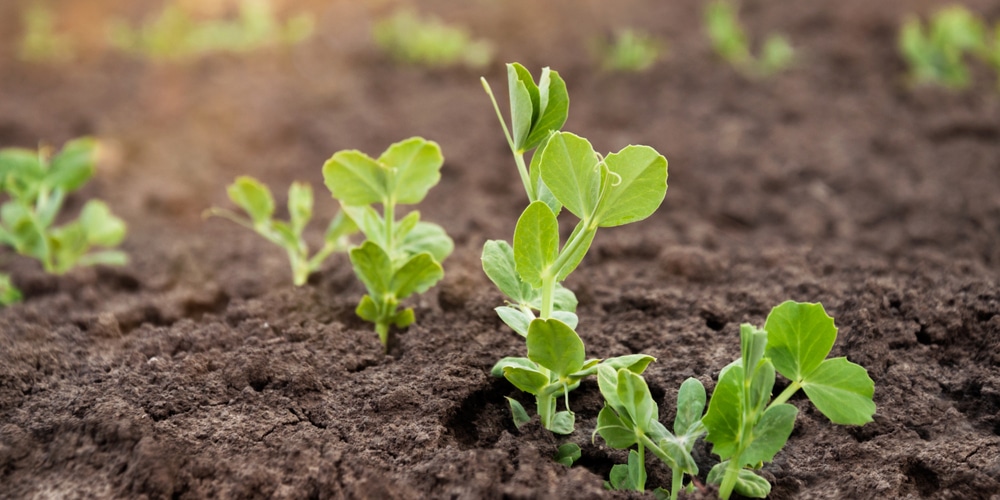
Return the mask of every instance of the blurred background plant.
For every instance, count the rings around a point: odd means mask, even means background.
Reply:
[[[739,21],[737,4],[727,0],[718,0],[710,3],[705,9],[705,27],[714,51],[723,59],[740,71],[751,76],[767,77],[787,69],[794,61],[794,49],[784,36],[777,34],[769,34],[761,46],[759,56],[755,57],[751,52],[747,36]]]
[[[601,68],[608,71],[627,72],[641,72],[648,69],[660,59],[666,48],[666,44],[652,35],[639,30],[631,29],[619,30],[611,39],[598,39],[595,43],[595,51],[600,62]]]
[[[159,14],[136,28],[121,19],[112,20],[109,25],[108,34],[110,44],[123,51],[157,59],[174,60],[191,58],[219,52],[242,53],[269,47],[294,45],[308,38],[314,32],[315,20],[313,14],[303,13],[295,15],[284,21],[278,19],[269,0],[242,0],[238,6],[238,15],[236,19],[201,19],[191,13],[184,5],[177,3],[167,3]]]
[[[954,89],[966,88],[970,82],[970,73],[966,63],[967,56],[975,54],[984,54],[989,62],[984,23],[965,7],[959,6],[950,6],[940,10],[931,16],[926,25],[915,15],[907,17],[900,29],[898,43],[899,49],[908,66],[910,83],[914,85],[936,85]]]
[[[467,30],[461,27],[448,25],[435,16],[421,16],[409,9],[400,9],[390,16],[376,22],[372,29],[375,43],[396,62],[431,67],[447,67],[461,65],[471,68],[481,68],[487,66],[493,59],[495,48],[490,41],[473,39]]]
[[[56,17],[51,8],[41,3],[30,3],[22,13],[22,21],[23,31],[18,50],[19,59],[32,62],[67,62],[73,60],[75,56],[74,44],[72,38],[65,34],[58,33],[56,29]]]

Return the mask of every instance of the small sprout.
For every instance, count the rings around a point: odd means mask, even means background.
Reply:
[[[570,442],[559,446],[557,452],[555,459],[555,461],[570,468],[582,455],[580,446],[575,443]]]
[[[642,72],[647,70],[659,60],[665,48],[665,44],[649,34],[634,29],[625,29],[615,34],[612,41],[598,40],[596,49],[601,66],[605,71],[628,72]]]
[[[965,62],[966,55],[982,50],[985,45],[985,29],[983,23],[972,13],[962,6],[951,6],[943,9],[934,14],[926,27],[917,16],[909,16],[904,22],[900,30],[898,43],[900,51],[909,66],[911,82],[916,85],[933,84],[955,89],[964,88],[970,83],[970,74]]]
[[[7,306],[21,301],[23,297],[21,292],[13,283],[9,275],[0,272],[0,306]]]
[[[737,7],[729,0],[715,0],[706,7],[705,14],[706,30],[715,52],[723,59],[739,70],[752,76],[768,77],[785,69],[794,61],[794,50],[786,38],[780,35],[774,34],[768,36],[761,47],[760,58],[755,58],[750,50],[748,39],[739,21]]]
[[[312,217],[313,205],[313,193],[310,184],[296,182],[291,185],[288,192],[288,209],[290,220],[286,222],[274,219],[275,203],[269,188],[252,177],[242,176],[227,188],[228,197],[247,214],[249,218],[241,216],[229,210],[213,207],[205,212],[205,216],[220,216],[256,232],[269,241],[285,249],[291,265],[294,286],[302,286],[307,282],[309,275],[319,270],[326,259],[336,251],[346,251],[349,246],[348,236],[358,231],[353,221],[342,212],[333,218],[326,231],[322,248],[310,258],[308,245],[303,236],[305,228]]]
[[[239,3],[239,14],[236,20],[200,20],[195,18],[180,4],[168,3],[156,18],[148,21],[140,28],[133,28],[121,20],[114,20],[109,24],[108,37],[111,45],[123,51],[142,55],[152,59],[173,60],[189,59],[220,52],[243,53],[274,46],[290,46],[301,42],[311,36],[315,22],[311,14],[303,13],[292,17],[283,23],[276,18],[270,0],[244,0]]]
[[[863,425],[871,420],[876,408],[872,400],[875,385],[864,368],[842,357],[826,359],[836,339],[837,327],[820,304],[797,303],[789,301],[774,308],[769,315],[763,330],[745,324],[741,326],[741,358],[723,369],[702,422],[707,430],[706,438],[722,461],[708,474],[708,482],[720,485],[720,497],[727,500],[733,491],[747,497],[764,498],[770,491],[771,484],[745,467],[759,468],[762,463],[771,461],[786,443],[792,431],[798,410],[786,401],[801,388],[819,410],[834,423],[846,425]],[[773,400],[771,396],[776,372],[790,380],[788,387]]]
[[[59,226],[54,226],[67,195],[81,188],[94,174],[94,159],[97,143],[92,139],[77,139],[66,144],[60,152],[50,157],[50,151],[45,147],[37,152],[16,148],[0,149],[0,188],[9,198],[0,208],[0,242],[14,248],[20,254],[39,260],[47,273],[62,274],[76,267],[102,264],[111,265],[124,265],[128,259],[124,253],[116,250],[91,251],[92,247],[112,248],[120,244],[124,238],[126,230],[125,223],[111,213],[106,204],[99,200],[90,200],[84,205],[78,218]],[[16,289],[7,279],[5,297],[12,299],[17,298]]]
[[[58,33],[56,29],[56,20],[51,9],[41,4],[33,3],[24,10],[22,17],[23,33],[18,52],[18,56],[21,60],[37,62],[66,62],[72,60],[75,55],[73,40],[67,35]]]
[[[356,274],[368,290],[355,311],[359,317],[373,323],[382,343],[387,346],[390,327],[405,328],[414,322],[414,311],[410,308],[398,311],[399,303],[414,293],[423,293],[444,277],[441,263],[453,251],[453,242],[439,225],[420,221],[420,212],[412,211],[400,220],[396,219],[396,205],[418,204],[440,179],[440,169],[444,161],[438,143],[415,137],[391,145],[379,158],[374,159],[359,151],[347,150],[336,153],[324,164],[323,173],[326,185],[341,204],[342,209],[367,238],[363,244],[350,250],[350,259]],[[382,215],[375,210],[374,204],[382,205]]]
[[[645,451],[649,450],[672,470],[672,484],[668,497],[675,500],[683,487],[683,474],[697,475],[698,468],[691,454],[696,441],[706,432],[701,420],[706,400],[705,389],[697,379],[689,378],[683,383],[678,394],[677,409],[673,432],[668,431],[658,420],[658,408],[642,376],[636,373],[602,364],[598,369],[598,381],[601,392],[605,399],[605,406],[598,415],[598,423],[593,435],[599,434],[610,447],[617,449],[629,449],[628,463],[614,466],[606,486],[610,489],[644,491],[646,482]]]
[[[483,40],[474,40],[465,29],[448,25],[433,16],[420,17],[411,10],[399,10],[391,16],[377,22],[373,28],[373,36],[378,46],[396,61],[404,63],[432,67],[449,67],[461,64],[471,68],[481,68],[492,62],[494,47],[490,42]]]

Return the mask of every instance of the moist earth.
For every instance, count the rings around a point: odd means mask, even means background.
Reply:
[[[504,397],[518,398],[533,414],[533,400],[488,371],[500,357],[524,355],[524,343],[492,311],[503,299],[483,274],[478,257],[486,239],[509,239],[526,199],[479,76],[505,94],[504,60],[559,70],[573,100],[565,129],[589,138],[603,152],[633,144],[652,145],[670,160],[670,187],[660,211],[641,223],[600,230],[589,255],[566,283],[580,297],[580,334],[594,358],[644,352],[657,358],[645,375],[665,423],[673,420],[676,392],[684,378],[697,377],[710,391],[720,370],[738,356],[740,323],[762,324],[770,308],[788,299],[823,303],[840,328],[833,353],[865,366],[876,384],[874,421],[862,427],[833,426],[801,394],[790,401],[801,410],[787,446],[761,472],[774,485],[770,498],[999,498],[1000,475],[1000,96],[993,76],[977,66],[973,88],[960,92],[908,87],[894,36],[905,13],[930,13],[942,3],[927,1],[743,1],[742,16],[753,39],[781,30],[799,50],[795,67],[770,79],[748,79],[714,57],[700,27],[701,2],[495,1],[413,3],[498,44],[497,62],[484,70],[424,69],[394,64],[370,42],[370,22],[402,4],[387,2],[284,2],[284,11],[307,8],[318,14],[318,35],[301,46],[240,56],[220,55],[184,63],[156,63],[100,50],[100,20],[113,14],[139,20],[159,4],[107,0],[96,2],[53,2],[83,39],[78,64],[23,64],[14,58],[21,1],[0,5],[0,145],[32,147],[89,133],[105,143],[97,179],[68,201],[71,215],[90,197],[104,198],[128,223],[130,264],[47,277],[37,264],[5,250],[0,258],[26,299],[0,312],[0,498],[639,498],[601,487],[611,467],[627,457],[590,436],[603,401],[592,379],[571,394],[578,430],[558,438],[534,421],[516,430]],[[420,207],[424,219],[442,224],[457,243],[440,286],[411,301],[418,319],[384,352],[371,327],[352,312],[363,291],[344,254],[335,255],[304,287],[294,288],[283,251],[225,220],[200,218],[209,205],[228,206],[224,187],[238,175],[253,175],[273,187],[280,205],[291,180],[310,181],[318,192],[317,219],[326,222],[336,209],[322,185],[321,164],[337,150],[355,148],[373,154],[413,134],[438,141],[446,156],[442,180]],[[642,29],[668,40],[667,57],[645,73],[604,73],[587,50],[592,40],[625,26]],[[694,449],[701,471],[688,498],[714,498],[704,478],[716,459],[703,442]],[[582,446],[582,458],[570,469],[552,461],[559,444],[571,441]],[[987,19],[1000,20],[1000,3],[964,2]],[[669,470],[651,459],[649,485],[669,485]],[[308,236],[317,244],[324,224],[317,221]]]

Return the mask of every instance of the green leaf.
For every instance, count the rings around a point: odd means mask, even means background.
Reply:
[[[401,253],[412,255],[427,251],[438,263],[442,263],[452,253],[454,245],[452,240],[441,226],[433,223],[420,221],[399,243],[398,249]]]
[[[600,364],[609,366],[616,371],[623,368],[628,370],[635,374],[639,374],[643,373],[650,363],[656,360],[654,357],[643,354],[634,354],[604,359]]]
[[[14,285],[10,276],[0,272],[0,305],[5,306],[21,301],[23,297],[21,291]]]
[[[81,256],[76,264],[80,266],[106,265],[117,266],[121,266],[127,264],[128,260],[128,256],[124,252],[112,250],[91,252]]]
[[[570,327],[558,320],[552,319],[547,320],[535,319],[530,324],[527,337],[527,344],[528,358],[558,375],[563,376],[579,371],[583,366],[585,359],[585,349],[583,341]]]
[[[617,388],[618,380],[618,369],[610,364],[601,362],[597,367],[599,389],[607,404],[620,414],[625,413],[625,408],[622,402],[618,396]]]
[[[314,204],[312,188],[309,184],[300,182],[294,182],[289,186],[288,197],[288,206],[291,228],[294,234],[301,235],[312,216],[313,204]]]
[[[81,212],[79,222],[89,244],[108,247],[118,246],[124,238],[126,231],[126,225],[122,220],[112,214],[106,204],[99,200],[91,200],[86,203]]]
[[[228,196],[235,204],[243,209],[250,217],[255,227],[264,224],[271,219],[275,209],[275,204],[270,191],[267,187],[252,177],[240,176],[227,189]]]
[[[766,354],[772,361],[777,371],[790,380],[800,382],[807,378],[809,374],[819,366],[829,353],[836,339],[837,331],[833,318],[828,315],[821,304],[800,303],[787,301],[771,310],[764,327],[768,334]]]
[[[553,308],[557,311],[575,312],[578,304],[578,301],[574,293],[570,290],[557,283],[554,290],[553,297]],[[539,297],[539,307],[540,305],[540,295]]]
[[[584,236],[579,240],[579,244],[573,248],[563,248],[562,252],[568,255],[564,264],[557,271],[557,281],[565,280],[568,276],[579,264],[585,256],[591,245],[596,234],[596,230],[591,230],[582,221],[575,228],[568,241],[573,241],[578,232],[584,231]]]
[[[702,427],[701,422],[707,399],[705,388],[699,380],[692,378],[688,378],[682,384],[677,395],[677,412],[674,422],[674,433],[686,436],[691,434],[695,431],[700,431]]]
[[[628,465],[629,486],[636,491],[643,491],[644,489],[647,477],[645,468],[643,467],[644,457],[641,457],[636,450],[629,450]]]
[[[481,259],[484,271],[489,278],[497,287],[503,293],[513,302],[519,304],[526,304],[535,297],[530,285],[522,281],[517,273],[513,249],[507,242],[500,240],[490,240],[484,245]]]
[[[547,376],[542,373],[535,370],[516,366],[504,366],[503,371],[504,377],[516,387],[522,391],[537,395],[541,390],[549,384],[549,380]]]
[[[759,476],[752,471],[745,469],[740,469],[737,478],[736,484],[734,488],[737,493],[745,497],[752,498],[766,498],[769,494],[772,486],[763,478]],[[707,484],[721,484],[729,461],[727,460],[715,465],[710,471],[706,479]]]
[[[416,226],[420,219],[420,215],[419,211],[415,210],[410,212],[400,220],[396,221],[393,230],[393,235],[394,241],[400,241],[408,235]]]
[[[341,238],[345,238],[357,232],[359,229],[357,225],[351,217],[349,217],[345,211],[341,210],[334,217],[327,228],[324,237],[324,241],[331,243],[340,243]]]
[[[590,142],[585,139],[568,132],[557,132],[550,137],[544,149],[539,164],[541,179],[559,202],[580,219],[585,220],[590,218],[599,201],[601,184],[601,175],[596,154]]]
[[[524,425],[530,421],[530,418],[522,405],[516,400],[509,397],[504,397],[508,401],[514,423],[516,428],[519,429]]]
[[[763,357],[767,346],[767,331],[756,328],[749,324],[742,324],[740,328],[741,352],[741,360],[743,368],[750,367],[750,371],[744,371],[744,377],[748,378],[752,376],[753,372]]]
[[[443,267],[428,253],[422,253],[412,257],[394,273],[391,280],[390,289],[397,298],[403,299],[414,293],[423,293],[444,277]]]
[[[617,388],[617,396],[637,427],[644,430],[650,428],[652,422],[658,420],[658,407],[653,400],[647,385],[642,377],[625,369],[619,369],[617,375],[618,379]]]
[[[665,452],[666,456],[660,456],[654,448],[654,453],[672,469],[691,475],[697,475],[699,471],[696,463],[690,452],[694,444],[694,440],[688,442],[668,433],[666,436],[658,441],[658,447]]]
[[[771,398],[772,393],[775,380],[775,370],[770,360],[765,358],[759,362],[757,366],[751,374],[750,384],[748,393],[749,401],[744,401],[743,404],[746,412],[750,412],[754,414],[759,414],[760,410],[766,407]]]
[[[609,446],[615,449],[626,449],[637,443],[637,439],[636,432],[630,422],[623,420],[614,410],[611,406],[607,405],[603,407],[598,416],[597,425],[595,432],[601,436]]]
[[[571,467],[582,455],[581,448],[575,443],[570,442],[559,446],[557,450],[557,454],[555,458],[555,461],[567,467]]]
[[[379,245],[366,240],[362,245],[351,250],[349,254],[355,273],[364,284],[370,295],[374,297],[383,297],[391,291],[390,282],[393,276],[392,264],[389,257]]]
[[[541,153],[547,145],[548,136],[537,146],[537,150],[533,153],[529,167],[529,182],[534,188],[537,199],[546,203],[557,217],[561,211],[562,206],[542,180],[541,175],[540,161],[542,157]]]
[[[384,232],[383,228],[385,224],[384,220],[372,206],[354,206],[343,204],[341,206],[342,212],[346,214],[360,230],[367,240],[384,248],[386,244]]]
[[[575,313],[564,311],[554,310],[552,314],[551,318],[558,320],[565,324],[572,329],[575,329],[578,325],[579,318]]]
[[[568,435],[574,433],[575,423],[575,415],[569,411],[561,411],[554,414],[552,420],[551,425],[547,428],[551,431],[557,434]]]
[[[391,196],[398,204],[416,204],[423,200],[429,190],[440,181],[440,169],[444,161],[440,148],[437,143],[418,137],[413,137],[403,141],[393,144],[379,157],[378,162],[388,168],[391,173],[388,177],[392,187]]]
[[[741,391],[743,380],[743,369],[738,363],[730,365],[723,369],[719,376],[719,380],[714,390],[710,401],[708,410],[702,421],[707,431],[706,441],[713,443],[713,452],[722,459],[727,459],[733,456],[738,450],[742,423],[741,410],[743,406]]]
[[[62,189],[66,192],[75,191],[87,182],[92,176],[94,172],[94,158],[97,145],[95,140],[88,138],[84,138],[68,142],[57,155],[53,157],[47,173],[45,181],[47,185]]]
[[[538,371],[538,366],[529,359],[521,357],[504,357],[494,365],[491,371],[491,375],[498,378],[503,376],[503,369],[509,366],[522,368],[535,371]]]
[[[495,310],[503,322],[520,335],[526,337],[530,323],[535,318],[533,314],[529,314],[517,308],[509,306],[498,306]]]
[[[863,366],[852,363],[845,358],[841,357],[824,360],[803,382],[802,386],[809,398],[823,414],[829,418],[833,423],[847,425],[862,425],[871,421],[876,409],[873,401],[874,383]]]
[[[637,146],[631,145],[618,152],[607,156],[604,162],[610,172],[604,182],[608,183],[605,195],[600,199],[593,221],[603,227],[619,226],[647,218],[659,207],[665,196],[667,188],[667,160],[653,149],[647,146]]]
[[[324,164],[323,171],[324,180],[326,185],[336,199],[346,205],[359,206],[369,205],[382,202],[388,198],[390,194],[387,173],[377,161],[357,150],[346,150],[337,152]]]
[[[740,465],[743,466],[772,461],[775,454],[781,450],[787,441],[793,429],[798,410],[791,404],[778,404],[768,408],[763,414],[752,430],[752,440],[740,457]]]
[[[415,316],[414,312],[412,308],[407,308],[403,310],[396,313],[392,318],[391,323],[398,328],[405,328],[411,325],[415,320]]]
[[[537,201],[530,204],[521,215],[515,228],[513,249],[517,273],[523,281],[537,288],[542,285],[543,278],[549,271],[549,267],[557,260],[559,242],[558,223],[554,214],[544,202]]]
[[[566,84],[556,71],[552,71],[547,68],[543,68],[541,77],[539,81],[539,103],[540,113],[532,124],[531,131],[525,143],[525,150],[530,149],[539,145],[553,132],[561,129],[568,117],[569,99]]]
[[[377,322],[381,316],[378,305],[374,301],[371,296],[366,294],[362,298],[355,310],[356,314],[365,321],[372,322]]]
[[[521,65],[517,63],[507,64],[509,94],[511,106],[512,137],[516,151],[525,151],[529,149],[526,145],[527,138],[534,121],[534,114],[538,107],[538,88],[528,71]]]

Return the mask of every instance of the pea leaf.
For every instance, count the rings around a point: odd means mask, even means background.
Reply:
[[[514,366],[508,366],[503,369],[504,377],[520,390],[533,394],[537,394],[549,383],[549,379],[543,373],[530,369]]]
[[[802,385],[805,392],[818,409],[834,423],[848,425],[862,425],[871,421],[876,408],[872,399],[874,391],[874,383],[864,368],[849,361],[844,357],[825,359],[817,369],[810,373]]]
[[[596,209],[594,221],[602,227],[614,227],[645,219],[651,215],[661,204],[665,196],[667,188],[667,160],[653,149],[647,146],[628,146],[619,152],[607,156],[605,163],[610,173],[605,181],[610,184]]]
[[[413,256],[402,265],[392,276],[390,289],[397,298],[402,299],[414,293],[423,293],[443,278],[444,273],[440,264],[428,253],[424,252]]]
[[[766,355],[770,357],[777,371],[792,381],[801,382],[822,363],[831,350],[836,339],[837,331],[833,318],[828,315],[821,304],[800,303],[787,301],[772,309],[766,320],[765,329],[768,333]]]
[[[556,199],[554,195],[541,179],[541,173],[540,163],[542,156],[541,152],[545,149],[549,136],[545,136],[547,137],[537,146],[537,150],[533,153],[529,167],[529,180],[535,191],[538,200],[543,201],[550,207],[554,214],[558,216],[562,209],[561,203]]]
[[[552,71],[548,68],[543,68],[539,83],[539,112],[531,127],[531,131],[525,143],[525,149],[535,148],[549,136],[551,132],[559,130],[567,120],[569,107],[569,99],[566,84],[556,71]]]
[[[382,167],[389,169],[390,186],[392,186],[391,195],[398,204],[416,204],[423,200],[429,190],[440,181],[440,169],[444,161],[440,148],[437,143],[418,137],[414,137],[391,145],[377,160]]]
[[[574,271],[585,256],[591,245],[597,231],[588,230],[584,224],[578,224],[568,241],[572,241],[577,232],[585,231],[584,237],[580,241],[579,245],[574,248],[563,248],[562,251],[568,255],[564,265],[557,270],[557,280],[561,281]]]
[[[519,219],[515,228],[513,249],[517,273],[523,281],[535,287],[541,287],[544,276],[557,258],[559,242],[558,223],[555,216],[545,203],[537,201],[529,205]]]
[[[723,369],[719,376],[719,380],[713,392],[707,412],[702,420],[707,430],[707,435],[705,439],[713,445],[713,452],[722,459],[727,459],[731,457],[738,451],[742,420],[740,410],[743,406],[741,392],[743,377],[743,368],[735,362]]]
[[[518,151],[525,151],[529,149],[526,144],[528,136],[535,118],[534,114],[538,107],[538,88],[528,71],[521,65],[517,63],[507,64],[509,94],[511,105],[511,117],[514,148]]]
[[[94,172],[94,158],[97,145],[95,140],[88,138],[74,140],[66,143],[60,152],[53,157],[46,176],[45,183],[50,186],[58,188],[68,192],[77,190],[91,178]]]
[[[441,226],[428,222],[420,221],[415,226],[402,240],[398,248],[400,252],[411,255],[423,252],[429,253],[437,262],[442,263],[452,252],[454,248],[454,243]]]
[[[361,245],[351,250],[349,254],[355,273],[363,283],[370,294],[375,297],[381,297],[390,292],[390,282],[394,274],[390,258],[380,246],[370,241],[366,241]]]
[[[91,245],[110,247],[117,246],[124,239],[126,231],[125,223],[120,219],[112,214],[106,204],[98,200],[91,200],[86,203],[81,212],[79,221],[87,242]]]
[[[571,467],[575,461],[577,461],[582,455],[580,446],[575,443],[570,442],[559,446],[557,450],[557,454],[555,458],[557,462],[567,467]]]
[[[553,133],[548,140],[539,163],[541,179],[559,202],[568,210],[583,221],[589,219],[597,205],[600,197],[601,175],[596,154],[588,140],[567,132]]]
[[[384,202],[390,195],[389,183],[386,170],[376,161],[360,151],[354,150],[344,150],[334,154],[323,166],[324,182],[335,198],[345,205],[362,206]]]
[[[624,420],[613,410],[611,406],[606,405],[599,413],[595,433],[600,434],[607,444],[614,449],[626,449],[637,443],[637,439],[635,431],[631,423]]]
[[[516,428],[519,429],[524,425],[530,421],[530,418],[522,405],[516,400],[509,397],[504,397],[508,401],[514,423]]]
[[[273,215],[275,208],[275,204],[270,191],[267,187],[252,177],[242,176],[236,179],[234,183],[227,188],[229,198],[249,215],[255,227],[261,226],[267,223]]]
[[[640,375],[647,367],[650,363],[656,360],[654,357],[643,354],[627,355],[605,359],[600,364],[609,366],[616,371],[623,368]]]
[[[345,238],[358,231],[359,229],[357,225],[351,217],[347,216],[346,212],[341,209],[334,217],[328,226],[324,236],[325,242],[339,242],[341,238]]]
[[[573,433],[575,425],[575,415],[569,411],[561,411],[553,414],[552,423],[548,428],[553,432],[557,434],[567,435]]]
[[[354,206],[342,204],[341,208],[360,230],[367,240],[372,242],[383,248],[387,246],[385,239],[384,228],[385,223],[383,219],[373,207],[369,206]]]
[[[688,378],[682,384],[677,395],[677,411],[674,422],[674,432],[680,435],[686,435],[694,433],[702,428],[701,421],[707,399],[706,391],[701,382],[693,378]]]
[[[314,204],[312,188],[309,184],[298,182],[293,182],[290,186],[288,193],[288,207],[292,232],[297,235],[302,233],[312,216],[313,202]]]
[[[526,313],[520,309],[509,306],[498,306],[495,310],[503,322],[516,332],[526,338],[529,326],[531,321],[535,319],[534,315]]]
[[[584,364],[585,358],[585,350],[583,341],[570,327],[558,320],[552,319],[546,320],[536,319],[530,323],[527,338],[527,344],[528,358],[558,375],[567,375],[580,371]]]
[[[647,385],[642,377],[625,369],[619,369],[617,375],[618,379],[617,388],[617,394],[619,399],[638,429],[649,429],[652,422],[658,420],[658,408],[651,395]]]
[[[798,410],[795,406],[788,404],[779,404],[770,407],[766,410],[752,430],[753,440],[740,456],[740,467],[749,465],[772,461],[775,454],[780,451],[787,441],[793,429]]]
[[[507,242],[499,240],[488,240],[484,246],[481,259],[484,271],[492,282],[512,301],[518,304],[524,304],[534,299],[537,294],[533,293],[530,285],[522,281],[517,273],[513,249]]]
[[[745,469],[740,469],[737,478],[736,484],[734,488],[736,492],[745,497],[752,498],[766,498],[769,494],[771,490],[771,486],[769,482],[752,471]],[[720,484],[723,479],[726,468],[729,462],[728,460],[715,465],[710,471],[705,481],[710,484]]]
[[[495,364],[491,371],[491,375],[495,377],[499,377],[503,376],[504,368],[509,366],[522,368],[530,370],[537,371],[538,367],[534,362],[526,358],[520,357],[505,357]]]

